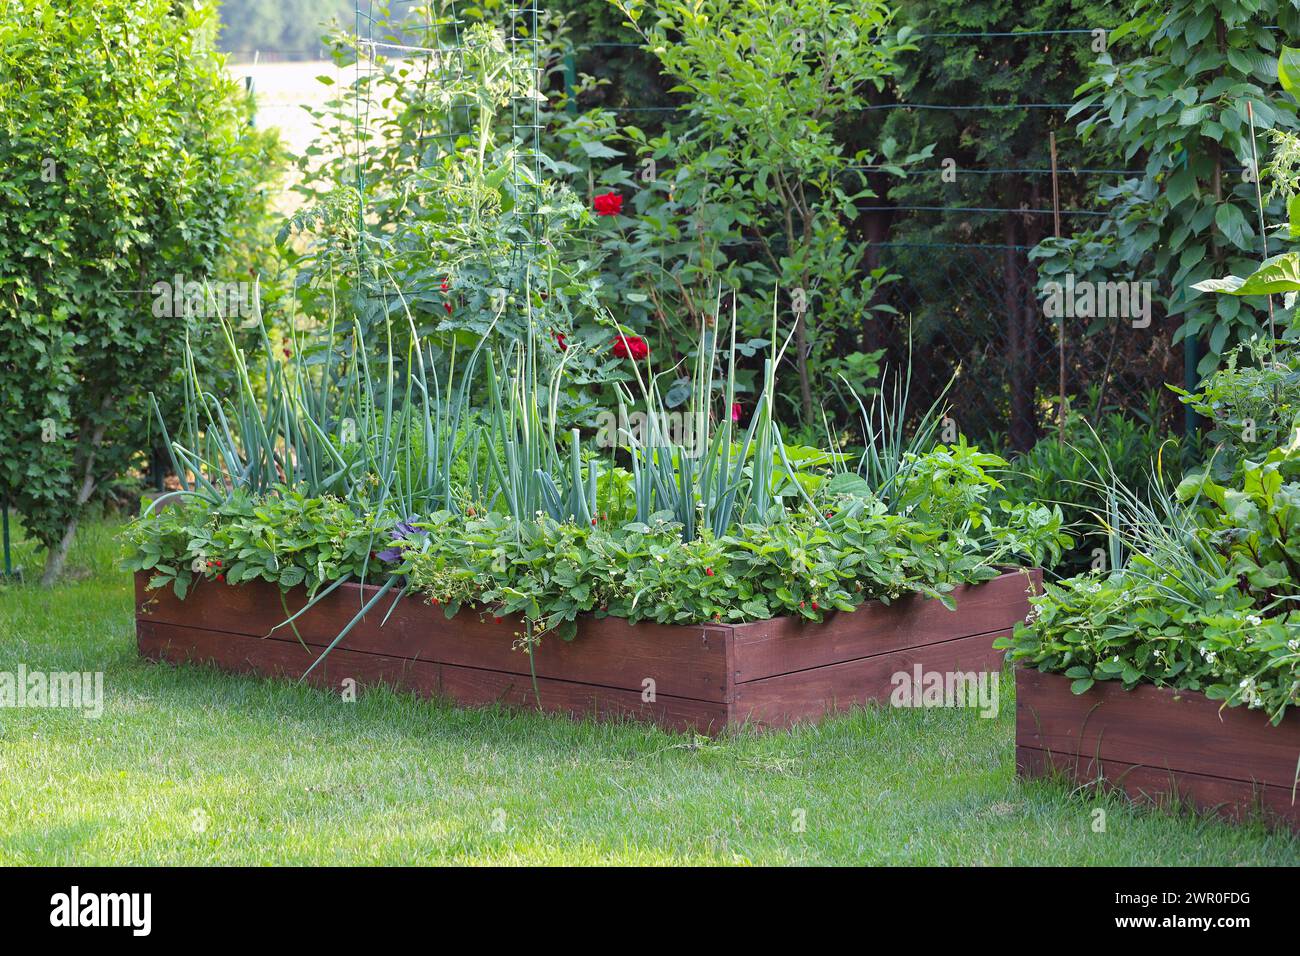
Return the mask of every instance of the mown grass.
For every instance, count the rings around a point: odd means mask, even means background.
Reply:
[[[1021,783],[1014,778],[1014,722],[1010,680],[1004,680],[1001,715],[989,721],[967,711],[869,709],[796,731],[703,741],[634,724],[579,723],[540,715],[464,710],[386,692],[367,693],[355,704],[294,684],[232,677],[204,668],[176,668],[140,662],[134,650],[129,577],[115,568],[114,524],[99,521],[82,532],[70,564],[74,579],[48,591],[32,585],[0,586],[0,669],[104,671],[106,711],[97,721],[69,711],[0,709],[0,864],[340,864],[401,863],[536,864],[1293,864],[1300,860],[1300,841],[1257,824],[1235,826],[1192,815],[1140,808],[1049,782]],[[35,550],[20,541],[18,554],[31,566]],[[1095,809],[1105,810],[1105,832],[1094,831]]]

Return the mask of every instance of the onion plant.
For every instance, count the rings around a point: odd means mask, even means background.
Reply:
[[[692,388],[686,415],[685,435],[673,437],[666,426],[671,418],[658,385],[658,376],[633,364],[640,400],[620,384],[620,421],[626,421],[625,406],[642,404],[648,429],[643,441],[629,431],[622,431],[630,453],[637,520],[646,523],[653,515],[668,512],[681,525],[684,539],[693,540],[704,527],[719,537],[736,523],[767,523],[784,518],[785,508],[775,499],[778,488],[788,483],[811,509],[813,505],[789,460],[773,411],[776,372],[791,339],[789,335],[777,351],[777,320],[774,306],[771,343],[774,353],[764,360],[763,382],[748,427],[741,434],[731,414],[736,394],[736,310],[733,302],[729,344],[725,353],[725,379],[721,384],[722,414],[714,414],[715,374],[722,363],[715,330],[702,322],[692,372]],[[721,314],[720,295],[715,314]]]
[[[451,474],[467,437],[475,438],[468,402],[483,344],[461,361],[454,341],[449,349],[445,378],[439,373],[433,350],[421,342],[408,310],[404,342],[398,346],[391,320],[383,325],[381,343],[369,342],[357,322],[341,341],[332,322],[316,333],[292,330],[279,350],[272,342],[259,312],[254,319],[258,347],[250,353],[237,344],[234,329],[223,319],[219,324],[234,376],[234,394],[220,397],[202,383],[187,333],[183,350],[184,408],[178,441],[173,439],[155,401],[152,405],[184,492],[219,502],[238,490],[261,496],[280,484],[295,486],[313,495],[334,495],[370,511],[395,511],[403,517],[456,506]]]
[[[1108,565],[1154,588],[1168,600],[1194,607],[1204,607],[1220,586],[1223,574],[1223,557],[1206,535],[1197,513],[1202,503],[1199,493],[1187,501],[1164,479],[1161,453],[1155,458],[1145,492],[1133,489],[1118,478],[1103,448],[1104,462],[1093,467],[1097,477],[1092,486],[1106,502],[1106,515],[1094,515],[1106,536]]]
[[[597,503],[598,465],[593,461],[584,464],[579,429],[569,429],[567,455],[561,455],[558,424],[558,406],[567,356],[562,356],[545,390],[540,383],[539,354],[531,322],[524,342],[508,346],[502,359],[504,380],[497,372],[495,360],[490,357],[487,364],[488,422],[490,439],[489,462],[496,484],[489,506],[500,501],[507,512],[519,520],[527,520],[543,512],[558,521],[593,522],[599,513]]]
[[[868,406],[849,385],[849,391],[859,406],[864,445],[856,470],[873,494],[892,508],[896,507],[901,489],[906,485],[908,475],[920,456],[934,447],[936,436],[946,409],[945,398],[952,381],[946,386],[913,427],[907,425],[908,406],[911,394],[911,363],[909,359],[906,375],[895,373],[892,378],[892,390],[888,391],[883,386],[884,380],[889,377],[887,368],[882,376],[882,387],[872,398]]]

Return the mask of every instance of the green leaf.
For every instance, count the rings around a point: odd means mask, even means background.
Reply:
[[[583,141],[580,145],[585,154],[593,158],[614,158],[624,155],[619,151],[614,149],[598,141]]]
[[[1203,103],[1195,106],[1186,108],[1181,111],[1178,121],[1179,126],[1192,126],[1197,125],[1207,118],[1214,104],[1207,103]]]
[[[1217,208],[1215,214],[1215,223],[1221,233],[1235,245],[1243,249],[1247,249],[1249,245],[1249,227],[1244,215],[1238,207],[1231,203],[1222,203]]]
[[[1241,277],[1230,275],[1220,279],[1208,279],[1191,285],[1194,290],[1202,292],[1217,292],[1229,294],[1236,294],[1245,281]]]
[[[279,585],[283,588],[290,588],[302,583],[306,576],[305,570],[298,566],[291,566],[284,569],[281,573],[279,579]]]
[[[1175,206],[1179,205],[1185,200],[1195,194],[1197,185],[1195,176],[1189,170],[1182,170],[1169,177],[1166,186],[1166,196],[1170,204]]]
[[[1278,74],[1279,80],[1284,90],[1294,93],[1300,83],[1300,49],[1283,46],[1278,62]]]
[[[1075,694],[1082,694],[1091,688],[1095,682],[1091,677],[1073,680],[1071,684],[1071,691]]]
[[[827,484],[825,490],[833,495],[847,495],[864,498],[869,498],[873,496],[870,483],[858,474],[849,472],[842,472],[834,476]]]
[[[1247,276],[1240,286],[1230,293],[1237,295],[1256,295],[1273,294],[1300,290],[1300,253],[1285,253],[1265,260],[1256,271]]]

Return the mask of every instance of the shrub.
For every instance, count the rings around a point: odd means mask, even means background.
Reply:
[[[865,171],[869,166],[902,175],[901,165],[929,156],[926,149],[905,157],[892,140],[871,151],[851,151],[846,141],[863,108],[896,71],[896,56],[907,47],[906,31],[895,30],[890,8],[879,0],[847,2],[820,0],[707,0],[693,5],[610,0],[629,20],[684,100],[664,136],[650,137],[626,127],[624,141],[636,153],[634,170],[615,165],[600,181],[629,191],[629,215],[604,217],[607,288],[621,300],[612,308],[631,323],[669,338],[675,322],[689,330],[717,315],[715,296],[720,282],[739,292],[742,336],[765,333],[773,297],[794,323],[793,395],[783,395],[805,427],[817,427],[823,420],[813,396],[837,393],[840,373],[851,375],[859,392],[876,371],[877,352],[858,352],[864,327],[887,307],[873,300],[884,274],[865,265],[866,246],[852,235],[857,204],[873,197]],[[597,157],[617,159],[621,154],[606,147]]]
[[[1111,49],[1097,57],[1069,115],[1080,115],[1078,130],[1083,141],[1098,137],[1128,157],[1145,157],[1144,179],[1126,181],[1101,197],[1112,200],[1109,220],[1095,232],[1079,233],[1065,244],[1049,241],[1043,250],[1048,256],[1063,254],[1069,245],[1098,247],[1102,264],[1114,279],[1123,274],[1169,276],[1168,289],[1158,289],[1166,314],[1183,319],[1174,339],[1185,342],[1188,367],[1201,339],[1207,347],[1195,370],[1203,375],[1215,370],[1225,350],[1261,332],[1271,320],[1262,297],[1197,297],[1194,284],[1208,276],[1240,271],[1265,241],[1258,228],[1256,176],[1252,174],[1252,127],[1246,108],[1253,108],[1254,124],[1260,130],[1297,130],[1298,122],[1295,101],[1268,93],[1277,78],[1278,40],[1300,29],[1300,13],[1293,4],[1264,0],[1245,4],[1232,0],[1143,0],[1133,6],[1133,18],[1110,34]]]
[[[13,503],[31,534],[48,549],[44,581],[52,581],[61,569],[82,509],[105,481],[121,473],[145,443],[148,389],[167,395],[168,381],[179,366],[182,318],[159,315],[154,283],[217,278],[228,238],[261,202],[255,191],[267,165],[270,140],[250,130],[247,100],[212,52],[213,6],[162,0],[113,0],[56,8],[44,0],[11,0],[0,20],[0,164],[6,171],[0,194],[0,447],[0,497]]]

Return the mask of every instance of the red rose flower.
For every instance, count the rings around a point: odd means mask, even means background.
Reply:
[[[619,336],[615,341],[613,349],[614,356],[618,358],[630,358],[639,360],[647,357],[649,353],[648,345],[643,338],[636,336]]]
[[[593,201],[593,206],[597,215],[604,216],[618,215],[622,212],[623,198],[619,193],[611,192],[594,196]]]
[[[731,418],[734,424],[740,422],[741,412],[741,404],[737,402],[732,404],[731,409]]]

